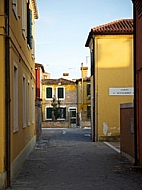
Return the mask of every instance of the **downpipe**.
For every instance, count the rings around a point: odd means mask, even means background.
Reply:
[[[6,82],[5,89],[5,103],[6,109],[5,109],[6,114],[5,118],[6,126],[6,154],[5,167],[7,174],[7,187],[11,186],[10,185],[11,179],[10,160],[11,156],[10,155],[11,150],[10,143],[11,138],[10,137],[10,51],[9,46],[10,48],[9,35],[9,2],[10,2],[9,0],[5,0],[5,29],[6,33],[5,40],[5,84]]]

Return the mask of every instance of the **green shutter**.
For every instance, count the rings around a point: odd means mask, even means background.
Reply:
[[[63,118],[66,119],[66,108],[63,108]]]
[[[52,108],[46,108],[46,119],[52,119]]]
[[[51,87],[47,87],[46,90],[46,98],[52,98],[52,88]]]
[[[30,48],[31,50],[32,48],[32,10],[29,9],[29,1],[27,4],[27,42]]]
[[[59,87],[58,90],[58,98],[64,98],[64,88]]]
[[[87,96],[91,94],[90,91],[90,84],[87,84]]]

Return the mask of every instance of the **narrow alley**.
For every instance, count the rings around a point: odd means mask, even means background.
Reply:
[[[106,144],[102,142],[92,142],[90,135],[90,129],[86,128],[70,128],[66,129],[43,129],[40,139],[37,143],[35,148],[28,158],[25,162],[17,177],[13,180],[12,185],[7,189],[20,190],[107,190],[142,190],[142,173],[131,169],[134,166],[127,159],[121,156],[118,152],[114,150]]]

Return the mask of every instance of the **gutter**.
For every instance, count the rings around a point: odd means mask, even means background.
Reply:
[[[6,14],[5,21],[5,30],[6,34],[5,39],[5,84],[5,98],[6,114],[5,118],[6,126],[6,154],[5,167],[7,174],[7,185],[9,188],[10,184],[11,178],[10,172],[11,174],[10,165],[10,154],[11,150],[10,143],[10,110],[10,52],[9,48],[10,44],[9,39],[9,2],[10,2],[9,0],[5,0],[5,16]]]

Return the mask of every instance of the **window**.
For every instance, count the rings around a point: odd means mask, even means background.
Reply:
[[[51,120],[52,118],[52,107],[46,107],[46,118],[47,120]]]
[[[16,18],[18,18],[17,7],[17,0],[12,0],[12,8]]]
[[[30,84],[28,80],[28,87],[27,91],[28,89],[27,96],[28,96],[27,101],[27,108],[28,106],[27,110],[28,114],[27,113],[28,119],[28,125],[30,125]]]
[[[66,108],[64,107],[60,107],[59,110],[59,119],[66,119]]]
[[[65,97],[65,91],[64,87],[57,87],[57,98],[60,99],[64,99]]]
[[[22,0],[22,33],[25,39],[26,39],[27,31],[27,0]]]
[[[27,42],[31,50],[32,48],[32,44],[33,40],[32,33],[32,11],[29,7],[29,1],[27,4]]]
[[[14,71],[13,75],[14,73],[14,81],[13,86],[14,84],[13,89],[14,87],[13,91],[13,95],[14,99],[13,98],[14,106],[14,123],[13,132],[19,131],[18,130],[18,69],[16,64],[14,64],[14,68],[13,73]]]
[[[89,104],[87,107],[87,118],[90,119],[91,117],[91,106]]]
[[[62,107],[58,108],[55,112],[55,117],[57,120],[60,119],[66,119],[66,108],[65,107]],[[46,112],[45,119],[48,120],[52,120],[52,116],[53,108],[51,107],[46,107]]]
[[[32,85],[32,123],[34,123],[35,119],[35,98],[34,87]]]
[[[91,93],[90,89],[91,85],[89,84],[87,84],[87,99],[90,99],[91,97]]]
[[[26,126],[26,79],[24,75],[23,74],[22,85],[22,93],[23,97],[22,95],[23,99],[23,128],[27,127]]]
[[[94,76],[94,51],[92,49],[90,53],[91,61],[91,76]]]
[[[52,99],[53,95],[52,91],[52,87],[47,87],[46,90],[46,97],[45,95],[46,99]]]

